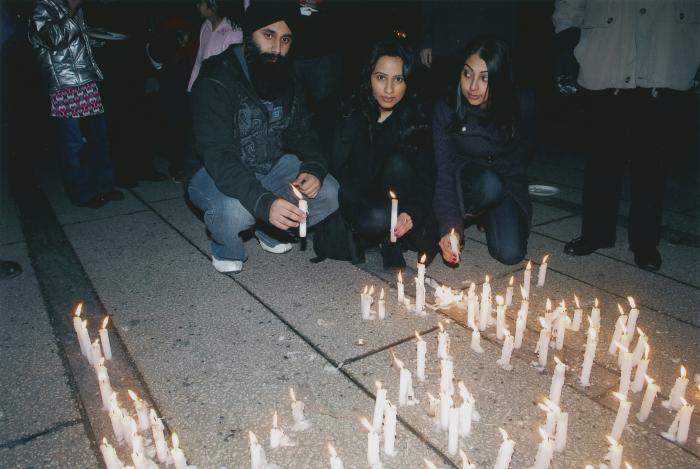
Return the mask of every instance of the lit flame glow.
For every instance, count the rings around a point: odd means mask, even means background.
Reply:
[[[337,457],[337,453],[333,445],[329,442],[330,443],[327,443],[328,450],[331,456],[331,458],[335,458]]]
[[[526,270],[531,270],[532,268],[531,261],[528,261],[528,262],[526,266]]]
[[[549,297],[548,299],[547,297],[546,302],[546,309],[547,311],[551,311],[552,307],[552,303]]]
[[[440,332],[444,332],[444,327],[441,322],[438,322],[438,327],[439,325]]]
[[[580,309],[580,305],[579,298],[574,293],[574,298],[577,310],[578,309]]]
[[[644,344],[645,348],[645,352],[644,359],[647,360],[649,359],[650,347],[648,343],[646,343]]]
[[[104,320],[103,321],[101,329],[106,329],[107,325],[109,321],[109,316],[105,316]]]
[[[179,439],[177,434],[173,432],[172,437],[172,445],[174,449],[178,449],[179,447]],[[251,441],[252,443],[255,436],[253,435],[251,431],[250,433],[252,435],[251,437]],[[257,440],[255,440],[255,443],[257,443]]]
[[[499,295],[496,296],[496,301],[499,306],[503,306],[504,304],[504,300],[503,296]]]
[[[619,312],[620,315],[625,315],[624,309],[622,307],[619,303],[617,305]]]
[[[129,397],[135,402],[139,400],[138,396],[131,390],[129,388],[128,393]]]
[[[76,307],[74,314],[75,317],[80,317],[82,312],[83,302],[80,302]]]
[[[538,430],[540,435],[543,440],[547,440],[548,439],[548,435],[544,428],[540,426]]]
[[[377,389],[378,390],[382,389],[382,383],[379,381],[375,381],[375,385]]]
[[[681,366],[680,371],[681,377],[684,378],[686,377],[686,370],[684,366]]]
[[[360,421],[365,428],[370,432],[374,432],[374,428],[373,427],[366,418],[362,417],[360,420]]]
[[[625,396],[622,394],[618,392],[612,392],[613,396],[622,403],[627,401]]]
[[[384,298],[384,288],[382,288],[380,294],[380,300],[383,300]]]
[[[608,435],[609,436],[606,436],[607,441],[609,442],[611,447],[615,447],[619,446],[619,444],[617,440]]]
[[[395,363],[399,369],[403,369],[404,368],[404,364],[392,351],[392,355]]]
[[[508,440],[509,438],[508,434],[505,429],[501,428],[499,428],[499,432],[500,432],[504,441]]]
[[[509,281],[509,286],[511,286],[512,288],[514,281],[514,276],[511,276],[510,280]]]
[[[543,257],[542,264],[547,264],[547,263],[549,256],[548,254]]]
[[[368,293],[369,295],[373,295],[374,291],[374,285],[372,285]]]
[[[290,188],[291,187],[294,194],[299,200],[303,199],[303,195],[301,193],[295,186],[290,184]]]
[[[489,275],[486,275],[485,278],[485,284],[488,284],[490,280],[490,279]]]
[[[293,402],[296,402],[296,399],[294,389],[290,387],[289,389],[289,393],[290,397]]]
[[[647,385],[649,385],[653,384],[655,380],[650,377],[648,376],[650,375],[645,375],[645,379],[647,383]]]
[[[645,336],[647,335],[642,331],[643,330],[639,327],[637,327],[637,331],[639,335],[644,337]]]
[[[597,308],[599,307],[599,301],[596,297],[594,300],[594,307]]]
[[[419,331],[415,331],[415,335],[418,341],[423,341],[423,340],[419,333],[417,332]]]
[[[463,466],[467,466],[470,464],[467,456],[465,452],[460,448],[459,451],[460,457],[462,461]]]
[[[636,309],[636,304],[634,298],[630,296],[627,297],[627,298],[631,308]]]
[[[398,276],[398,283],[403,283],[403,280],[402,273],[403,272],[399,271]]]
[[[556,356],[554,356],[554,361],[558,364],[556,365],[560,365],[564,363]]]
[[[397,198],[395,194],[391,189],[389,192],[390,198],[395,199]]]
[[[427,258],[426,254],[423,254],[420,259],[420,263],[423,264],[424,264]]]
[[[273,421],[272,426],[273,428],[277,428],[278,426],[278,415],[276,410],[273,415]]]
[[[258,445],[258,441],[256,435],[251,431],[249,431],[249,440],[251,445],[254,446]],[[174,437],[177,435],[173,434],[173,438]]]

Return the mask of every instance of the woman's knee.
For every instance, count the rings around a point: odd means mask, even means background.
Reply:
[[[507,243],[503,243],[496,245],[489,244],[488,247],[490,255],[499,262],[506,265],[514,265],[520,263],[525,257],[527,249],[526,248],[526,242],[511,242]]]
[[[472,202],[472,204],[466,203],[465,206],[476,205],[475,209],[481,209],[495,204],[503,198],[504,192],[504,187],[501,179],[495,172],[481,168],[478,169],[478,174],[468,174],[469,169],[465,168],[462,173],[462,185],[465,198],[472,199],[464,202]]]

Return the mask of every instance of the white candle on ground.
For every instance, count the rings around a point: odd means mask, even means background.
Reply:
[[[501,366],[504,370],[509,371],[513,369],[513,367],[510,363],[512,353],[514,346],[514,338],[506,328],[504,334],[505,339],[503,344],[501,356],[499,360],[497,360],[497,364]]]
[[[412,380],[412,376],[409,370],[405,368],[403,362],[394,355],[394,360],[400,371],[399,391],[398,400],[399,406],[411,405],[415,404],[413,392]]]
[[[560,404],[561,394],[563,386],[565,382],[565,378],[566,366],[559,358],[555,356],[554,359],[556,364],[553,377],[551,382],[549,398],[552,402],[558,405]]]
[[[391,456],[396,454],[395,446],[397,415],[397,408],[388,401],[385,407],[384,426],[384,453]]]
[[[644,355],[645,349],[648,344],[648,338],[646,334],[640,329],[642,328],[637,328],[638,334],[638,340],[633,352],[633,364],[638,365]]]
[[[108,373],[106,368],[104,364],[104,358],[102,358],[95,367],[101,398],[103,405],[103,410],[109,410],[109,398],[113,391],[111,385]]]
[[[667,408],[678,410],[681,406],[681,400],[685,395],[686,389],[688,384],[688,380],[686,377],[686,370],[684,366],[681,366],[680,371],[680,376],[676,380],[672,388],[670,393],[669,400],[663,402],[662,405]]]
[[[551,438],[555,437],[556,428],[557,416],[560,412],[560,409],[557,405],[547,398],[544,398],[544,402],[537,405],[541,410],[545,412],[546,416],[546,422],[544,428],[547,435]]]
[[[556,416],[557,419],[556,424],[556,430],[554,448],[556,452],[563,452],[566,446],[568,429],[568,412],[559,412]]]
[[[547,270],[548,263],[547,263],[549,255],[545,255],[539,268],[538,275],[538,279],[537,286],[539,287],[543,287],[545,282]]]
[[[448,424],[448,453],[451,455],[456,455],[458,450],[459,436],[459,408],[453,407],[449,409]]]
[[[476,469],[476,468],[475,464],[470,463],[468,458],[465,452],[461,449],[459,451],[461,461],[461,465],[460,469]]]
[[[617,440],[608,436],[606,438],[610,444],[607,455],[605,457],[610,463],[609,469],[621,469],[622,460],[623,454],[623,446],[619,444]]]
[[[598,339],[597,330],[594,328],[590,316],[589,321],[590,326],[587,333],[587,340],[585,348],[584,356],[579,383],[585,387],[590,385],[590,377],[592,368],[594,361]]]
[[[82,354],[87,357],[88,355],[88,351],[85,347],[85,342],[83,337],[81,337],[82,329],[84,324],[81,317],[83,304],[81,301],[76,307],[74,313],[73,319],[73,323],[74,329],[78,338],[80,349]]]
[[[631,402],[627,400],[625,396],[620,393],[615,393],[614,391],[613,395],[619,400],[619,405],[617,414],[614,423],[611,435],[614,439],[619,440],[621,437],[627,422],[631,405]]]
[[[116,392],[112,392],[109,397],[109,415],[115,439],[119,442],[123,441],[125,435],[123,425],[123,418],[121,410],[118,404],[118,400]]]
[[[631,386],[631,390],[635,393],[639,392],[643,389],[645,381],[646,374],[648,369],[649,361],[649,356],[650,348],[648,343],[645,344],[644,358],[640,359],[636,368],[634,381]]]
[[[550,327],[542,317],[539,318],[541,327],[539,339],[536,347],[535,351],[538,355],[538,363],[540,368],[545,368],[547,364],[550,336]]]
[[[542,440],[538,446],[538,448],[534,465],[531,469],[548,469],[554,452],[553,448],[553,444],[546,432],[541,428],[539,430]]]
[[[619,304],[618,303],[618,307],[620,314],[616,323],[614,331],[613,336],[608,352],[610,355],[615,354],[618,345],[621,341],[623,333],[626,332],[626,325],[627,317]]]
[[[397,300],[399,304],[400,305],[404,303],[404,285],[403,281],[402,274],[401,272],[398,273],[397,284]]]
[[[574,295],[575,306],[573,319],[570,327],[572,331],[579,332],[582,321],[582,317],[583,311],[581,307],[580,308],[580,303],[578,297]]]
[[[662,433],[663,437],[671,441],[677,442],[684,445],[687,441],[690,421],[694,407],[689,404],[685,399],[682,399],[682,406],[677,412],[668,430]]]
[[[295,196],[298,198],[298,206],[299,210],[303,212],[304,214],[308,214],[308,202],[304,199],[302,194],[296,187],[292,185],[291,187]],[[307,225],[306,221],[302,221],[299,226],[299,236],[302,238],[306,237]]]
[[[102,352],[106,360],[112,360],[112,355],[110,341],[107,326],[109,320],[109,316],[106,316],[103,321],[102,326],[99,330],[99,334],[100,340],[102,347]]]
[[[475,322],[477,315],[478,303],[478,299],[476,294],[474,293],[475,285],[474,283],[471,283],[468,295],[467,302],[467,318],[466,322],[467,326],[473,329],[478,328]]]
[[[398,200],[395,195],[393,191],[390,191],[389,193],[391,200],[390,230],[390,242],[395,243],[397,239],[395,232],[396,227],[398,218]]]
[[[503,440],[499,449],[494,469],[507,469],[509,468],[514,449],[515,442],[509,438],[508,434],[503,428],[499,428],[499,432],[500,432]]]
[[[335,449],[331,443],[328,443],[328,448],[330,455],[330,469],[344,469],[344,465],[342,461],[338,455]]]
[[[106,438],[103,438],[102,443],[100,446],[100,449],[107,469],[123,469],[123,465],[117,456],[116,451],[108,442]]]
[[[361,314],[363,320],[371,320],[371,305],[373,300],[370,291],[366,285],[361,293]]]
[[[647,376],[645,378],[647,385],[640,409],[636,416],[639,421],[642,422],[646,421],[650,413],[656,396],[659,391],[659,386],[654,383],[654,380]]]
[[[376,397],[372,423],[373,423],[373,427],[376,432],[380,433],[382,429],[383,418],[386,404],[387,390],[382,387],[382,383],[376,380],[375,384],[377,391]]]
[[[440,391],[448,393],[453,394],[454,390],[454,386],[453,382],[454,378],[454,370],[453,361],[448,358],[441,360],[440,365],[441,372],[440,387]]]
[[[600,313],[599,302],[597,298],[595,298],[594,301],[594,305],[591,310],[591,316],[590,314],[591,319],[590,326],[595,328],[597,332],[598,331],[600,326]]]
[[[621,374],[619,386],[619,393],[626,398],[628,393],[631,382],[631,378],[633,365],[633,355],[628,351],[626,347],[618,344],[618,348],[620,349],[622,355],[621,370]],[[613,435],[617,440],[618,438]]]
[[[527,324],[527,320],[529,305],[527,300],[523,298],[520,309],[519,309],[516,321],[516,328],[515,335],[514,348],[518,349],[521,348],[525,329]],[[523,294],[524,290],[521,285],[521,294]]]
[[[179,447],[179,439],[176,433],[172,433],[172,446],[171,453],[175,469],[187,469],[187,464],[185,456],[183,452]],[[261,469],[264,467],[264,463],[256,466],[251,463],[251,466],[257,469]],[[252,442],[251,440],[251,455],[252,453]],[[263,462],[264,460],[264,452],[263,454]],[[262,450],[262,446],[260,449]]]
[[[480,344],[480,333],[478,329],[474,329],[472,332],[471,342],[470,346],[471,350],[475,352],[480,354],[484,353],[484,351]]]
[[[384,293],[384,288],[382,288],[380,292],[380,296],[378,301],[378,305],[377,316],[379,320],[384,320],[386,316],[385,306]]]
[[[305,405],[303,401],[297,399],[293,388],[290,387],[289,392],[290,397],[292,402],[291,403],[292,412],[294,423],[292,430],[297,431],[302,431],[306,430],[311,427],[310,423],[305,417],[304,413]]]
[[[272,426],[270,432],[270,448],[274,449],[280,447],[282,441],[283,433],[281,429],[278,425],[278,415],[276,410],[273,415],[273,421]]]
[[[454,228],[450,231],[449,237],[450,245],[452,253],[459,258],[459,240]]]
[[[149,409],[146,403],[141,399],[132,391],[128,389],[128,394],[132,400],[134,404],[138,420],[138,427],[140,431],[145,431],[149,429],[150,425],[150,420]]]
[[[509,283],[506,289],[505,304],[507,306],[511,306],[512,304],[514,289],[513,285],[514,281],[514,276],[511,276],[509,282]]]
[[[425,367],[426,359],[427,345],[416,330],[415,332],[417,339],[416,347],[417,349],[417,368],[416,372],[418,380],[422,382],[426,380]]]
[[[445,330],[441,322],[438,322],[439,329],[438,336],[438,342],[437,355],[438,359],[442,359],[449,358],[449,338],[448,334]]]
[[[459,418],[460,422],[459,429],[461,436],[469,436],[471,432],[471,428],[472,424],[475,401],[472,395],[470,394],[462,397],[462,402],[459,409]]]
[[[560,312],[556,320],[556,350],[562,350],[564,345],[566,330],[569,325],[570,321],[567,314],[565,304],[562,300]]]
[[[528,298],[529,299],[530,288],[531,284],[531,276],[532,266],[531,261],[528,261],[528,262],[524,271],[524,277],[523,282],[525,294],[524,298]]]
[[[629,312],[626,324],[626,330],[631,341],[633,338],[639,313],[639,309],[638,309],[634,300],[630,295],[628,299],[631,308]]]
[[[251,431],[249,431],[249,448],[251,460],[251,469],[265,469],[267,463],[264,450],[258,442],[256,435]],[[173,459],[175,462],[175,442],[176,434],[173,434],[173,449],[170,451],[173,455]],[[178,448],[178,458],[181,458],[184,462],[184,456],[179,456],[183,453]],[[176,462],[176,469],[179,469]]]
[[[441,431],[448,431],[449,427],[449,414],[453,404],[453,400],[451,394],[445,393],[444,392],[440,394],[440,419],[439,419]]]
[[[505,308],[504,298],[500,295],[496,295],[497,309],[496,330],[497,340],[503,340],[504,335],[503,332],[505,328]]]
[[[482,285],[482,289],[480,309],[480,317],[479,326],[480,330],[484,330],[492,323],[491,310],[491,291],[490,280],[488,275],[486,275],[484,284]]]
[[[159,462],[164,464],[168,462],[170,458],[169,451],[164,435],[164,426],[161,420],[157,415],[154,409],[151,409],[149,415],[154,444],[156,451],[156,455]]]
[[[92,364],[92,345],[87,327],[87,320],[83,320],[78,330],[78,338],[81,347],[81,351],[83,351],[83,355],[88,359],[88,362]]]
[[[426,254],[423,254],[419,260],[417,264],[418,282],[422,285],[426,284],[425,283],[425,262],[427,258]]]
[[[379,435],[374,430],[366,418],[362,418],[361,421],[363,425],[368,431],[367,457],[367,461],[370,467],[374,467],[380,463],[379,448]]]
[[[425,304],[425,285],[417,276],[415,279],[416,284],[415,311],[416,315],[417,314],[422,316]]]

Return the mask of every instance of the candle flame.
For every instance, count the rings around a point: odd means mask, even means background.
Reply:
[[[374,428],[373,427],[365,417],[362,417],[360,420],[361,424],[370,432],[374,432]]]
[[[328,450],[331,456],[331,458],[335,458],[337,457],[337,453],[333,445],[329,442],[327,444]]]
[[[436,398],[429,392],[425,393],[428,395],[429,399],[431,402],[436,400]]]
[[[103,445],[108,446],[109,446],[109,444],[106,438],[107,437],[105,437],[104,436],[102,441]]]
[[[544,428],[543,427],[539,427],[538,431],[540,435],[543,440],[547,440],[548,439],[548,435]]]
[[[384,288],[382,288],[380,294],[380,300],[383,300],[384,298]]]
[[[554,361],[555,361],[557,365],[563,365],[563,362],[556,356],[554,356]]]
[[[469,465],[469,461],[467,456],[465,452],[460,448],[459,451],[460,457],[462,461],[462,464],[465,466]]]
[[[366,295],[368,291],[368,287],[366,284],[363,289],[362,294],[365,294]]]
[[[610,444],[610,446],[615,447],[616,447],[619,445],[618,441],[613,438],[613,437],[609,435],[605,437]]]
[[[506,430],[502,428],[499,428],[499,432],[500,432],[504,441],[508,440],[509,438],[508,434]]]
[[[128,391],[127,391],[130,398],[135,402],[139,400],[138,396],[131,390],[129,388]]]
[[[650,347],[648,343],[645,343],[644,345],[645,349],[645,353],[644,358],[646,360],[648,360],[650,351]]]
[[[377,389],[378,390],[382,389],[382,383],[379,381],[375,381],[375,386]]]
[[[499,306],[503,306],[504,304],[504,300],[503,296],[499,295],[496,296],[496,301]]]
[[[543,257],[542,264],[547,264],[547,263],[549,256],[548,254]]]
[[[106,329],[107,325],[109,321],[109,316],[105,316],[105,317],[102,324],[102,329]]]
[[[594,301],[594,307],[597,308],[599,307],[599,302],[598,298],[595,298]]]
[[[450,236],[455,236],[455,230],[453,227],[450,232]]]
[[[435,464],[426,458],[424,458],[424,463],[425,461],[426,467],[428,469],[436,469],[436,468]]]
[[[550,410],[547,405],[546,405],[543,403],[538,403],[538,406],[542,411],[549,412]]]
[[[444,327],[441,322],[438,322],[438,327],[439,325],[440,332],[444,332]]]
[[[249,440],[251,445],[258,445],[258,441],[256,435],[251,431],[249,431]],[[176,436],[174,433],[173,435],[174,439]]]
[[[688,401],[684,398],[682,396],[681,400],[681,404],[684,406],[688,406]]]
[[[580,309],[580,304],[579,299],[576,294],[574,294],[574,298],[577,310],[578,309]]]
[[[276,410],[273,415],[273,421],[272,426],[273,428],[277,428],[278,426],[278,414]]]
[[[294,390],[291,386],[289,389],[289,394],[292,401],[292,402],[296,402],[296,399]]]
[[[391,190],[389,192],[390,198],[395,199],[397,198],[396,194]]]
[[[622,394],[618,392],[612,392],[613,396],[622,403],[623,402],[627,402],[626,397]]]
[[[551,400],[546,397],[542,399],[545,406],[548,411],[558,412],[560,411],[560,407]]]
[[[546,310],[549,311],[552,309],[552,303],[549,297],[548,299],[547,297],[546,302]]]
[[[80,302],[76,307],[74,314],[74,316],[79,318],[80,317],[82,312],[83,302]]]
[[[642,331],[643,330],[639,327],[636,328],[639,335],[643,337],[647,335]]]
[[[636,304],[634,298],[630,296],[627,297],[627,298],[631,308],[636,309]]]
[[[402,273],[400,270],[398,273],[398,283],[403,283],[403,280]]]
[[[566,310],[566,305],[565,300],[562,300],[560,304],[560,307],[563,309],[561,310]]]
[[[624,353],[629,353],[629,349],[618,341],[615,341],[616,346]]]
[[[416,337],[419,342],[424,340],[422,338],[418,332],[419,331],[415,331],[415,333]]]
[[[404,368],[404,364],[392,351],[392,355],[395,363],[399,369],[403,369]]]
[[[290,188],[291,187],[294,194],[299,200],[301,200],[303,199],[303,195],[301,193],[294,185],[290,184]]]
[[[179,447],[179,440],[178,436],[174,431],[172,434],[172,445],[174,449],[178,449]],[[251,431],[250,434],[252,435],[251,440],[252,443],[254,436]],[[257,443],[257,439],[255,442]]]
[[[625,461],[625,463],[626,469],[633,469],[633,467],[629,462]]]
[[[420,263],[423,264],[424,264],[427,258],[426,254],[423,254],[420,259]]]
[[[485,278],[485,282],[483,283],[488,284],[489,284],[490,279],[489,275],[486,275]]]
[[[374,291],[374,285],[372,285],[368,293],[369,295],[373,295]]]
[[[619,312],[620,315],[625,315],[624,309],[622,307],[619,303],[617,305]]]
[[[647,383],[647,385],[649,385],[653,384],[655,380],[648,375],[645,375],[645,379]]]
[[[529,260],[526,266],[526,270],[531,270],[532,267],[531,262],[530,260]]]
[[[681,366],[680,371],[681,377],[684,378],[686,377],[686,368],[683,366]]]

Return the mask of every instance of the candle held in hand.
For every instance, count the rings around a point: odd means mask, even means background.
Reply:
[[[396,196],[392,190],[389,193],[391,200],[390,230],[390,242],[395,243],[397,239],[395,232],[397,224],[398,218],[398,200]]]
[[[298,199],[298,206],[299,210],[303,212],[306,215],[308,215],[308,202],[304,199],[302,194],[296,187],[292,185],[291,187],[294,194]],[[302,238],[306,237],[307,233],[307,223],[305,219],[304,221],[299,224],[299,236]]]

